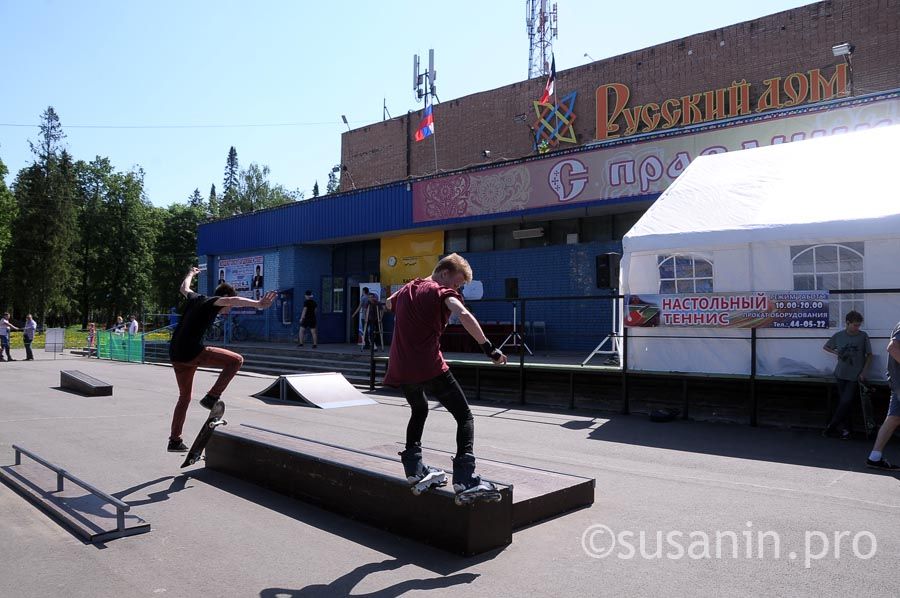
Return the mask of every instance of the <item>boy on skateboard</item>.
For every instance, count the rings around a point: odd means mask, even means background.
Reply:
[[[220,367],[222,371],[215,383],[200,403],[205,408],[211,410],[243,363],[243,358],[238,354],[223,348],[203,346],[204,333],[219,313],[227,314],[232,307],[250,307],[256,309],[265,309],[271,305],[276,295],[274,291],[266,293],[261,299],[255,300],[237,296],[233,287],[225,282],[219,284],[211,298],[191,291],[192,280],[201,270],[194,266],[186,275],[179,290],[187,299],[183,312],[172,334],[169,351],[179,390],[179,398],[174,410],[167,450],[171,452],[185,452],[189,449],[182,440],[182,431],[188,407],[192,397],[193,378],[198,366]]]
[[[476,318],[465,308],[459,289],[473,278],[471,267],[465,259],[454,253],[442,258],[428,278],[412,280],[386,300],[386,308],[395,314],[395,327],[384,384],[400,387],[411,409],[406,435],[406,447],[400,454],[408,482],[421,492],[423,484],[440,485],[446,482],[444,472],[425,465],[422,460],[421,440],[428,411],[426,391],[453,415],[457,423],[457,453],[453,460],[453,485],[459,501],[464,502],[483,496],[498,494],[495,486],[475,475],[474,438],[474,421],[464,393],[452,374],[440,351],[440,337],[451,315],[457,316],[464,327],[495,365],[507,363],[507,357],[486,338]]]

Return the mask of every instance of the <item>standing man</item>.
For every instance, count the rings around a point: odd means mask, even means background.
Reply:
[[[313,299],[313,291],[308,289],[305,293],[305,299],[301,313],[299,333],[299,347],[304,347],[305,330],[308,328],[311,334],[313,343],[311,348],[317,348],[317,323],[316,314],[317,304]]]
[[[131,314],[130,319],[128,326],[128,335],[132,336],[136,335],[139,329],[139,326],[135,316]]]
[[[170,346],[170,356],[179,389],[179,397],[174,411],[167,451],[173,452],[185,452],[189,449],[182,441],[182,431],[188,407],[192,397],[193,378],[198,366],[209,366],[223,368],[218,379],[200,403],[206,410],[212,408],[242,365],[244,359],[238,354],[223,348],[203,346],[203,334],[219,313],[226,314],[234,307],[268,308],[274,300],[276,292],[268,292],[259,301],[237,296],[234,288],[227,283],[218,284],[212,298],[191,291],[192,278],[201,271],[195,266],[186,275],[179,290],[187,299],[182,315],[172,335]]]
[[[36,323],[30,313],[26,317],[26,321],[23,330],[23,341],[26,353],[26,360],[34,360],[32,349],[32,343],[35,335],[36,327]]]
[[[10,312],[5,312],[0,320],[0,361],[3,361],[2,354],[4,350],[6,354],[6,361],[16,361],[11,357],[10,348],[10,330],[20,330],[9,322]]]
[[[895,465],[884,459],[882,451],[900,424],[900,323],[898,323],[892,331],[891,338],[887,347],[887,377],[891,393],[888,411],[884,422],[879,429],[873,448],[866,462],[867,467],[891,471],[900,471],[900,466]]]
[[[388,367],[383,384],[400,387],[411,408],[411,413],[406,432],[406,447],[400,455],[409,484],[430,479],[441,482],[445,473],[422,463],[421,440],[428,411],[426,391],[451,413],[457,422],[457,451],[453,461],[453,486],[455,492],[474,495],[496,492],[496,488],[489,482],[484,482],[475,474],[474,437],[474,421],[464,393],[452,374],[440,351],[440,337],[451,314],[458,316],[463,326],[494,364],[501,365],[507,362],[506,356],[487,339],[474,315],[465,308],[459,289],[473,278],[471,267],[465,259],[454,253],[441,259],[429,277],[410,281],[387,300],[386,307],[395,314],[395,326]]]
[[[373,346],[376,351],[381,350],[380,342],[376,342],[376,332],[380,331],[382,312],[382,306],[376,293],[370,291],[364,313],[364,337],[365,339],[364,350]]]
[[[825,343],[822,349],[838,357],[834,372],[838,391],[839,403],[830,422],[823,432],[826,437],[839,437],[843,440],[849,440],[851,436],[851,411],[859,389],[859,384],[866,381],[865,373],[871,361],[872,351],[868,334],[860,330],[864,316],[852,309],[845,317],[845,329],[837,332]]]

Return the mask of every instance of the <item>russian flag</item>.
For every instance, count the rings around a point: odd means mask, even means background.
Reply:
[[[545,104],[549,103],[551,97],[554,93],[556,72],[555,67],[555,56],[552,55],[551,70],[542,95],[538,103]]]
[[[432,111],[432,107],[430,104],[425,107],[422,120],[420,122],[418,129],[415,133],[415,141],[420,141],[434,134],[434,123]]]

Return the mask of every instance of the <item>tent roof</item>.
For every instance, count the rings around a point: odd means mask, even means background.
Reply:
[[[900,140],[899,125],[696,158],[623,238],[624,253],[660,250],[698,250],[756,242],[790,240],[817,242],[831,240],[900,236],[900,161],[896,158]]]

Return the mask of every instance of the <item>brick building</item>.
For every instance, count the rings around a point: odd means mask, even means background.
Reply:
[[[900,0],[835,0],[813,4],[557,72],[556,95],[547,106],[536,104],[545,81],[530,80],[434,105],[439,149],[437,171],[431,141],[412,141],[421,114],[417,112],[343,133],[341,193],[202,225],[197,252],[208,260],[211,286],[223,260],[239,278],[246,276],[247,264],[262,264],[268,288],[280,290],[285,300],[279,312],[247,316],[245,324],[259,337],[289,339],[295,333],[303,290],[313,289],[321,306],[320,343],[353,341],[357,325],[350,319],[361,285],[375,283],[386,292],[412,277],[427,274],[440,254],[457,251],[469,259],[482,286],[484,300],[469,303],[481,320],[510,321],[510,289],[527,302],[531,338],[548,348],[591,349],[611,328],[609,281],[603,281],[607,254],[621,252],[621,237],[694,157],[900,122]],[[581,300],[538,300],[562,296],[586,298]],[[537,322],[545,336],[539,340],[534,333]]]

